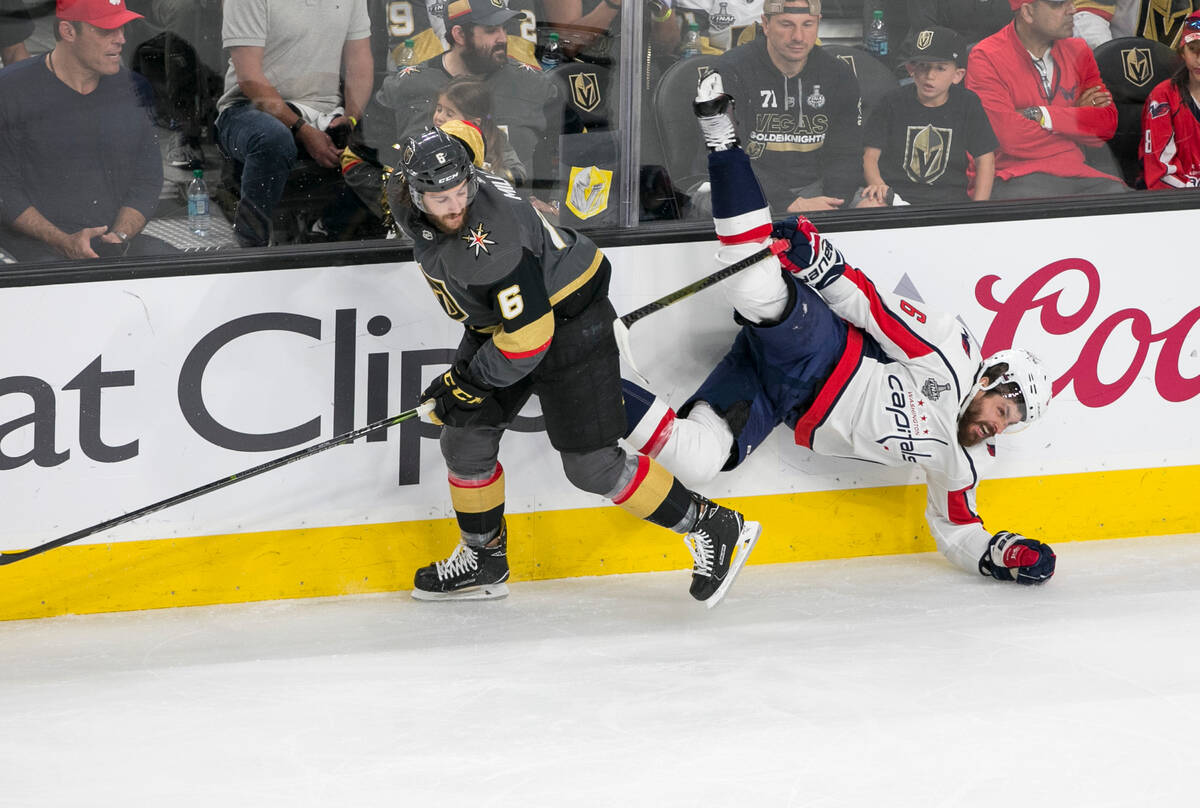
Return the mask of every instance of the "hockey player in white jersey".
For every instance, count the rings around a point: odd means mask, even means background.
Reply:
[[[1055,555],[1048,545],[1012,532],[987,532],[974,506],[979,464],[988,454],[988,444],[1008,428],[1038,419],[1050,403],[1051,383],[1039,360],[1024,350],[1006,350],[985,359],[971,335],[954,317],[876,288],[865,274],[847,264],[840,253],[802,216],[771,223],[765,199],[738,141],[719,74],[710,74],[701,81],[695,108],[709,148],[709,167],[720,263],[733,263],[759,250],[772,237],[785,239],[789,247],[722,282],[742,328],[729,352],[676,415],[665,403],[629,381],[624,384],[630,443],[658,460],[692,487],[738,465],[781,422],[794,432],[796,443],[824,455],[857,458],[887,465],[915,464],[925,470],[928,484],[927,521],[941,551],[957,567],[1025,585],[1044,582],[1054,573]]]

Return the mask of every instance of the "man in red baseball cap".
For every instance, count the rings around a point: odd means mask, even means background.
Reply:
[[[42,57],[23,60],[0,72],[0,179],[0,197],[5,201],[0,216],[0,241],[20,261],[97,258],[107,256],[160,254],[169,251],[167,244],[140,233],[157,206],[162,184],[162,162],[151,121],[150,93],[144,78],[123,67],[121,57],[125,42],[123,25],[141,16],[128,10],[122,0],[57,0],[54,48]]]
[[[105,30],[117,29],[136,19],[141,19],[143,15],[127,10],[124,0],[56,0],[56,16],[60,21],[83,22]]]

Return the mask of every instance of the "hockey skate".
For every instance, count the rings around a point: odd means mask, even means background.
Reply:
[[[509,568],[506,555],[507,535],[506,526],[502,523],[498,544],[494,547],[475,548],[460,542],[451,555],[446,559],[418,569],[415,575],[412,597],[419,600],[482,600],[505,598],[509,592],[506,583],[509,576]]]
[[[693,577],[689,592],[696,599],[705,602],[708,608],[714,607],[722,600],[751,553],[761,532],[761,525],[756,522],[747,522],[740,513],[719,505],[694,494],[700,509],[700,515],[693,529],[684,539],[694,559]]]
[[[693,103],[693,108],[709,151],[720,151],[728,149],[739,144],[732,113],[734,103],[732,97],[724,91],[720,73],[710,72],[699,80],[696,97]]]

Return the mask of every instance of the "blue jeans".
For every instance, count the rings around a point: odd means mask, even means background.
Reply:
[[[242,166],[240,199],[232,228],[239,244],[244,247],[267,246],[270,236],[270,226],[274,211],[282,196],[292,168],[296,162],[298,150],[291,131],[275,117],[246,102],[228,108],[221,112],[216,121],[217,140],[225,154]]]

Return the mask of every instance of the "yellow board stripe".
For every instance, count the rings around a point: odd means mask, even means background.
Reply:
[[[0,619],[7,619],[403,590],[410,589],[415,568],[447,555],[460,537],[455,519],[87,545],[70,545],[0,568]],[[978,501],[990,529],[1011,529],[1052,542],[1200,532],[1200,503],[1194,493],[1200,482],[1200,465],[984,481]],[[747,497],[721,500],[763,523],[764,532],[750,563],[757,564],[932,551],[935,547],[924,524],[925,492],[923,485]],[[677,534],[635,519],[616,506],[507,515],[513,581],[691,568],[691,560]],[[680,597],[688,585],[685,575],[680,580]]]

